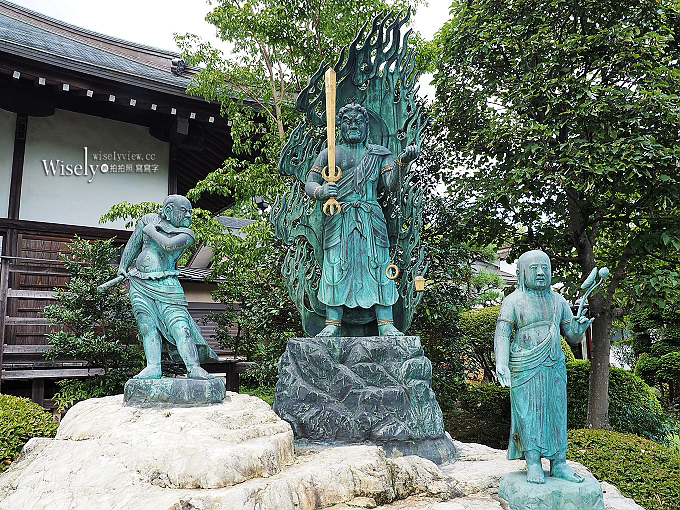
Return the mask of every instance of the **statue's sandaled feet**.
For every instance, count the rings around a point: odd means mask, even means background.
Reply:
[[[316,335],[320,337],[339,337],[341,333],[341,327],[331,324],[327,324],[323,330]]]
[[[148,366],[139,373],[132,378],[137,379],[159,379],[162,375],[162,371],[161,366]]]
[[[574,472],[572,468],[563,460],[559,461],[554,461],[551,467],[551,476],[568,481],[578,483],[583,482],[584,477]]]
[[[527,463],[527,482],[532,483],[541,484],[545,484],[545,478],[541,463],[535,464],[531,463]]]
[[[187,377],[191,379],[196,379],[205,380],[212,379],[215,377],[198,365],[187,368]]]
[[[404,333],[400,332],[393,324],[378,325],[378,331],[380,336],[404,336]]]

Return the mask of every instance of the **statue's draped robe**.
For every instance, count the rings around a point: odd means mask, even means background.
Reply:
[[[511,376],[511,428],[507,459],[525,459],[525,451],[535,450],[544,458],[553,459],[561,452],[567,452],[567,426],[566,367],[564,355],[561,349],[560,329],[562,320],[566,324],[571,318],[571,311],[563,297],[551,291],[547,296],[552,302],[552,316],[548,320],[534,321],[523,325],[516,309],[518,302],[506,298],[500,311],[499,320],[504,320],[516,325],[515,338],[519,331],[524,332],[542,325],[549,328],[547,335],[541,335],[533,348],[523,348],[516,340],[511,343],[509,365]]]
[[[356,167],[343,170],[343,175],[338,183],[338,194],[336,199],[341,205],[341,213],[324,217],[322,274],[317,298],[326,305],[368,309],[376,304],[390,306],[397,302],[398,295],[395,283],[386,276],[385,271],[390,262],[388,233],[383,212],[377,200],[378,187],[383,185],[381,171],[393,164],[392,153],[382,146],[368,145],[367,152]],[[326,167],[326,151],[318,157],[314,167]]]

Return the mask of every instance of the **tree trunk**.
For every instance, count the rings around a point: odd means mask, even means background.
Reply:
[[[609,308],[605,306],[603,295],[598,295],[590,298],[592,309],[599,311],[593,324],[592,339],[592,356],[589,377],[589,388],[588,411],[586,423],[586,428],[599,429],[611,429],[608,412],[609,406],[609,361],[611,341],[611,329],[613,317]]]
[[[608,413],[609,405],[609,362],[611,342],[611,329],[613,318],[611,310],[611,298],[622,276],[628,256],[630,256],[630,246],[627,245],[614,272],[613,280],[607,287],[608,299],[602,292],[589,297],[590,316],[595,318],[592,328],[592,355],[589,382],[588,410],[586,427],[596,429],[611,429]],[[594,241],[599,227],[597,222],[588,226],[587,220],[597,212],[589,209],[587,198],[572,189],[565,189],[569,206],[567,219],[572,235],[572,242],[577,251],[578,262],[584,279],[595,266]]]

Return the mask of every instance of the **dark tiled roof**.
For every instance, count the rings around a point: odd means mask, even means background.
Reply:
[[[141,79],[175,87],[184,91],[189,81],[189,77],[175,76],[168,65],[167,71],[139,61],[132,56],[135,49],[139,49],[139,54],[156,54],[158,62],[166,58],[168,62],[173,58],[178,57],[176,53],[159,50],[84,30],[22,8],[8,2],[0,1],[0,50],[17,55],[79,71],[110,77],[111,73],[115,73],[118,81],[137,85]],[[50,23],[64,27],[64,30],[49,30]],[[121,47],[120,55],[112,50],[117,44]],[[100,47],[96,47],[97,41],[101,41]],[[28,22],[35,19],[35,23]]]
[[[210,269],[201,268],[181,267],[181,273],[178,279],[199,282],[204,282],[211,272]]]

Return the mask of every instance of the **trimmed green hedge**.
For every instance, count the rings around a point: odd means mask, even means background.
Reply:
[[[58,426],[52,419],[51,415],[38,405],[28,399],[7,395],[0,395],[0,472],[4,471],[18,456],[25,443],[32,437],[54,437]]]
[[[561,348],[564,354],[565,358],[566,363],[577,361],[572,350],[568,343],[563,339],[561,341]]]
[[[510,405],[509,388],[503,388],[497,382],[478,385],[467,384],[465,391],[460,393],[457,408],[444,410],[445,429],[456,439],[465,442],[472,442],[484,444],[497,449],[505,449],[508,445],[510,422]]]
[[[610,431],[581,429],[568,431],[569,445],[568,458],[584,465],[599,479],[612,484],[618,488],[624,496],[631,498],[647,510],[680,510],[680,455],[676,450],[639,437],[635,435]]]
[[[495,329],[500,309],[500,305],[486,308],[474,308],[461,313],[458,319],[458,326],[462,334],[461,342],[466,351],[470,353],[474,361],[478,368],[484,370],[484,375],[487,381],[495,381],[494,371],[495,371],[493,356]]]
[[[507,448],[510,422],[510,406],[509,389],[500,387],[497,383],[478,385],[468,385],[466,391],[459,395],[458,409],[446,413],[446,426],[450,434],[458,440],[478,442],[496,448]],[[609,415],[612,426],[616,431],[633,433],[654,441],[665,443],[672,434],[678,432],[678,423],[664,415],[659,402],[649,386],[638,377],[627,371],[612,366],[610,373],[610,400]],[[569,429],[579,429],[584,427],[587,416],[589,369],[590,361],[575,361],[567,363],[567,424]]]
[[[677,423],[665,416],[657,398],[648,385],[639,377],[628,371],[615,367],[610,367],[609,388],[610,403],[609,408],[609,419],[614,430],[631,433],[658,442],[664,442],[670,434],[676,430]],[[585,426],[587,415],[590,361],[576,361],[567,364],[568,429],[579,429]]]

